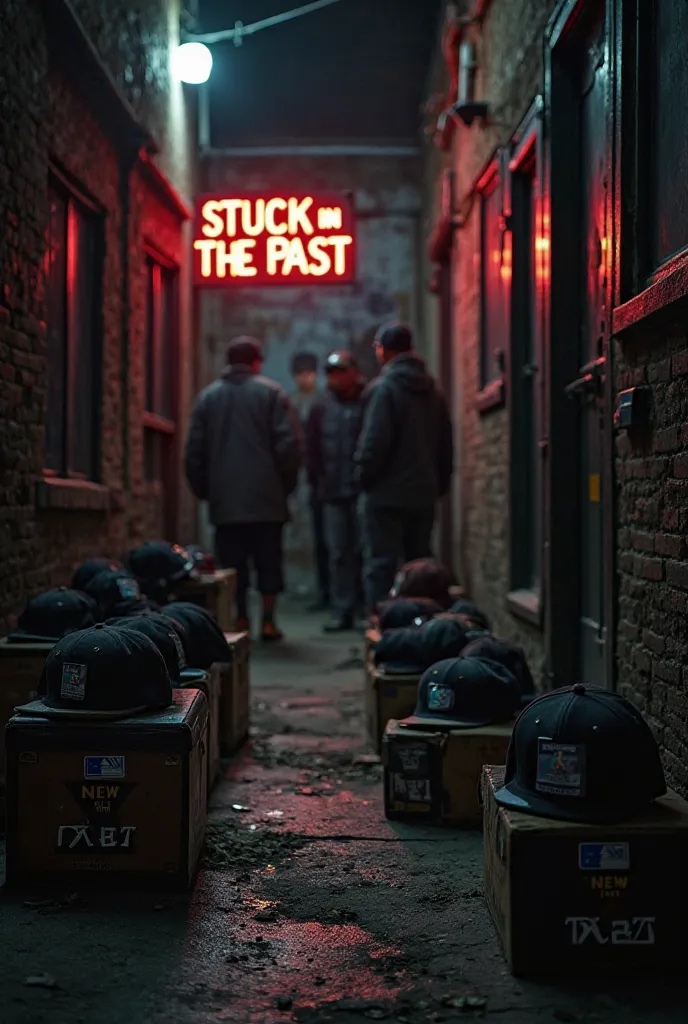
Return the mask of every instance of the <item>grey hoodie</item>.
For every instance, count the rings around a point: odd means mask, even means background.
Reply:
[[[453,469],[453,441],[451,424],[445,399],[420,357],[412,352],[398,356],[386,365],[367,390],[364,423],[356,454],[359,484],[371,503],[383,507],[420,508],[433,504],[448,491]]]
[[[296,413],[283,389],[275,382],[259,375],[247,366],[232,366],[198,396],[191,417],[185,453],[185,469],[190,488],[198,499],[208,501],[211,521],[216,526],[234,523],[286,522],[288,518],[287,498],[296,486],[302,455],[302,434]]]

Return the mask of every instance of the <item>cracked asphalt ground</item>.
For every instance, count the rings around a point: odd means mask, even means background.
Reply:
[[[26,906],[33,894],[4,894],[0,906],[0,1023],[9,1024],[162,1024],[221,1021],[272,1024],[287,1022],[362,1024],[368,1019],[406,1023],[482,1020],[512,1024],[587,1021],[608,1024],[686,1024],[685,991],[666,983],[613,985],[605,982],[560,986],[517,981],[508,975],[484,900],[480,834],[473,832],[404,826],[383,819],[380,767],[364,759],[361,642],[354,636],[323,639],[320,618],[294,614],[284,618],[290,641],[278,649],[255,650],[252,663],[253,735],[250,746],[229,766],[211,798],[206,856],[193,893],[187,896],[54,894],[55,904]]]

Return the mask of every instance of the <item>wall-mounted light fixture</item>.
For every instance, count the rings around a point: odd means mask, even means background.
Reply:
[[[312,0],[314,1],[295,9],[270,17],[246,26],[238,20],[232,28],[211,33],[200,34],[182,31],[182,42],[173,55],[172,64],[174,72],[181,81],[189,84],[200,85],[208,81],[212,68],[212,56],[208,47],[215,43],[233,39],[236,46],[242,45],[243,38],[263,29],[274,26],[339,2],[341,0]]]
[[[475,90],[478,66],[477,57],[477,48],[475,42],[465,37],[459,46],[459,69],[457,99],[451,108],[452,115],[458,118],[469,127],[477,119],[486,120],[489,108],[487,102],[475,100]]]

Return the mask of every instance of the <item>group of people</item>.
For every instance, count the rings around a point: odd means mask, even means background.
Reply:
[[[317,360],[309,353],[297,353],[291,367],[298,389],[291,399],[281,386],[260,374],[264,354],[259,340],[243,336],[230,342],[224,374],[199,395],[192,413],[185,453],[186,476],[195,497],[208,502],[211,521],[216,531],[216,555],[221,566],[237,570],[237,605],[241,628],[249,628],[247,596],[252,566],[263,602],[262,639],[278,640],[282,635],[275,621],[275,602],[283,587],[282,532],[289,517],[288,498],[296,489],[302,467],[306,468],[311,498],[320,607],[331,607],[333,619],[324,627],[331,632],[354,628],[359,610],[371,613],[388,594],[400,563],[429,556],[437,502],[449,490],[453,466],[452,430],[446,400],[414,348],[411,330],[401,323],[382,326],[374,339],[380,374],[366,384],[350,351],[331,352],[325,364],[326,390],[317,389]]]

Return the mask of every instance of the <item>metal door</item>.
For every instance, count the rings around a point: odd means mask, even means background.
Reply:
[[[604,527],[602,498],[604,438],[604,418],[607,414],[604,398],[605,355],[606,275],[608,238],[607,223],[607,151],[607,87],[608,69],[605,42],[603,10],[581,47],[578,123],[579,127],[580,236],[579,265],[579,377],[565,389],[581,405],[576,459],[579,484],[578,542],[580,558],[579,594],[580,679],[592,685],[605,686],[607,629],[604,620]]]

